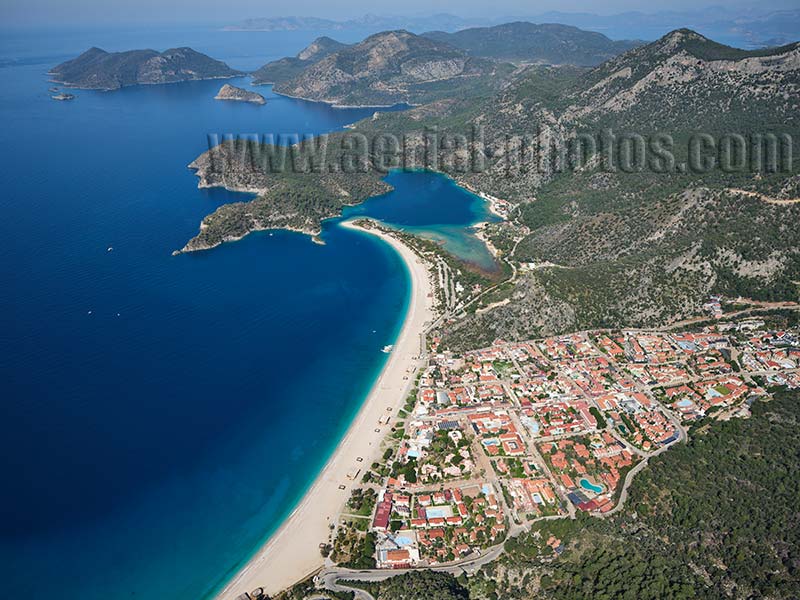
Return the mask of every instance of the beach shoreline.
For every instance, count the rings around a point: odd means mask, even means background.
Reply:
[[[378,229],[365,229],[347,221],[339,225],[377,236],[397,252],[407,268],[411,282],[410,298],[403,325],[385,365],[349,429],[322,471],[296,508],[277,530],[227,585],[215,596],[219,600],[233,600],[242,594],[261,587],[266,594],[274,595],[313,574],[326,565],[318,546],[329,541],[330,525],[336,522],[353,489],[360,486],[360,479],[371,464],[380,458],[381,443],[392,424],[380,425],[378,420],[388,415],[394,422],[414,382],[416,370],[424,365],[421,335],[426,325],[434,320],[433,297],[427,267],[412,250],[393,236]],[[352,480],[347,477],[357,470],[361,471]]]

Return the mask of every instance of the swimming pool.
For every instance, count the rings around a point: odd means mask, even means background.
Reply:
[[[586,478],[582,478],[579,482],[580,486],[587,490],[596,494],[602,493],[604,489],[603,487],[592,483]]]
[[[433,518],[447,518],[452,516],[452,511],[451,507],[447,506],[440,506],[438,507],[430,507],[426,509],[426,515],[428,519]]]

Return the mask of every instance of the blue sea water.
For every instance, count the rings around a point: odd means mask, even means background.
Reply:
[[[256,88],[269,99],[265,107],[213,101],[220,81],[137,87],[109,93],[76,90],[73,102],[55,102],[48,97],[47,68],[94,45],[111,50],[189,45],[245,70],[280,56],[293,54],[316,37],[313,32],[271,34],[229,33],[199,29],[9,32],[0,36],[0,69],[5,85],[0,100],[0,240],[0,466],[4,483],[0,504],[0,553],[4,597],[79,599],[126,598],[195,600],[212,595],[280,524],[314,479],[359,408],[386,357],[379,349],[393,342],[403,321],[409,290],[408,275],[398,255],[374,237],[325,223],[324,246],[291,232],[260,233],[207,252],[170,256],[197,232],[201,219],[221,204],[244,198],[222,190],[198,190],[188,163],[206,149],[208,133],[322,133],[372,114],[372,109],[338,109],[278,96],[265,87]],[[428,173],[421,188],[414,173],[390,175],[398,191],[409,175],[414,193],[394,197],[411,215],[436,202],[424,189],[438,177]],[[459,226],[472,223],[477,215],[470,199],[420,223]],[[247,78],[232,82],[249,88]]]

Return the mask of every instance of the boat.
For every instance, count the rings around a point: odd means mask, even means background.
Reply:
[[[52,99],[60,101],[67,101],[72,100],[76,97],[75,96],[71,94],[62,92],[56,95],[51,96]]]
[[[389,353],[392,351],[393,347],[393,345],[387,345],[383,347],[382,352],[385,353]]]

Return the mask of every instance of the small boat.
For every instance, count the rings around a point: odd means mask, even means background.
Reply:
[[[51,96],[52,99],[60,101],[68,101],[72,100],[76,97],[75,96],[71,94],[62,92],[56,95]]]
[[[385,353],[389,353],[392,351],[393,347],[393,345],[387,345],[383,347],[382,352]]]
[[[111,252],[113,251],[113,247],[109,246],[107,249],[107,252]]]

